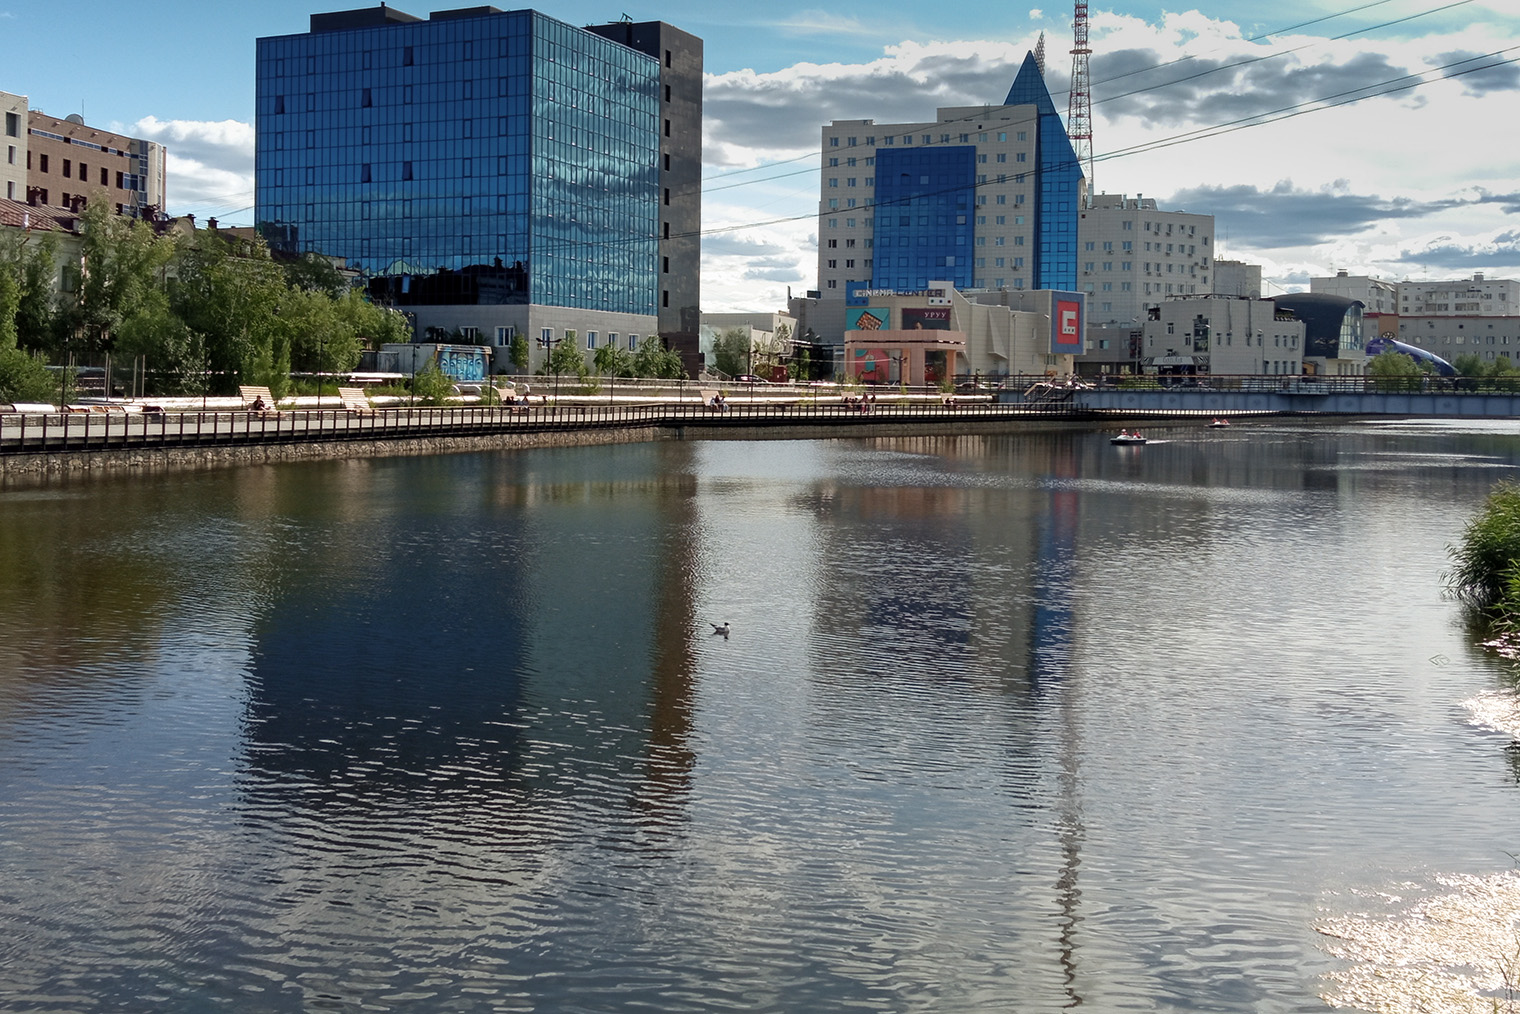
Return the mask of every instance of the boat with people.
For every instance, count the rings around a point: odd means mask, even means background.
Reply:
[[[1147,443],[1147,438],[1142,435],[1138,430],[1132,432],[1127,430],[1121,430],[1119,434],[1111,438],[1110,443],[1116,445],[1142,445]]]
[[[1214,418],[1209,424],[1209,428],[1226,428],[1230,426],[1230,421],[1226,418]]]

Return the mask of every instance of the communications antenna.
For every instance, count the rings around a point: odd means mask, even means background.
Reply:
[[[1071,51],[1072,63],[1068,116],[1068,135],[1079,166],[1086,177],[1088,195],[1094,192],[1091,100],[1089,64],[1090,49],[1088,45],[1088,5],[1086,0],[1075,0],[1074,25],[1074,46]]]

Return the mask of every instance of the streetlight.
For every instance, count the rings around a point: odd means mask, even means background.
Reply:
[[[908,358],[905,353],[903,354],[894,356],[889,354],[887,358],[897,364],[898,380],[899,387],[905,389],[907,385],[907,378],[904,373],[904,368]]]
[[[541,334],[537,340],[538,344],[545,350],[545,368],[549,370],[553,348],[563,341],[564,337],[556,338],[550,337],[546,334]],[[557,407],[558,389],[558,371],[554,369],[554,400]]]

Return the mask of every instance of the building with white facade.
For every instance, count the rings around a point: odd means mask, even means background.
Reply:
[[[28,101],[26,97],[0,91],[0,115],[3,119],[3,137],[0,141],[5,147],[5,158],[0,163],[0,196],[7,200],[24,202],[26,198],[27,174]]]
[[[1425,316],[1400,317],[1383,316],[1381,334],[1429,352],[1455,365],[1459,356],[1474,355],[1486,365],[1506,356],[1512,364],[1520,364],[1520,315],[1495,316],[1455,316],[1436,314]]]
[[[1086,185],[1034,55],[1028,54],[1002,105],[940,108],[933,120],[879,124],[872,120],[839,120],[822,127],[817,305],[808,322],[822,341],[840,341],[847,309],[862,306],[856,290],[923,291],[935,280],[959,289],[1072,290],[1076,289],[1077,217]]]
[[[1395,314],[1399,312],[1398,303],[1399,285],[1367,275],[1351,276],[1346,270],[1338,270],[1335,276],[1325,277],[1310,277],[1310,293],[1340,296],[1361,301],[1365,314]]]
[[[1161,210],[1154,199],[1098,193],[1079,214],[1078,289],[1087,294],[1090,319],[1094,326],[1135,324],[1146,319],[1148,309],[1173,296],[1205,294],[1214,291],[1214,216]]]
[[[1299,375],[1302,371],[1306,326],[1289,312],[1280,312],[1272,300],[1212,295],[1173,298],[1152,309],[1143,326],[1143,365],[1165,372],[1223,375]]]
[[[1215,260],[1214,265],[1214,281],[1212,291],[1216,294],[1261,298],[1263,291],[1261,266],[1233,260]]]
[[[1474,316],[1499,317],[1520,314],[1520,281],[1488,279],[1481,273],[1475,273],[1472,280],[1411,282],[1406,280],[1398,285],[1398,312],[1401,317],[1437,317],[1470,315]]]

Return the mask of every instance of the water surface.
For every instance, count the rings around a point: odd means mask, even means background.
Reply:
[[[1520,423],[1302,425],[1153,429],[1148,447],[1114,448],[1099,434],[800,442],[689,443],[308,463],[0,490],[0,1002],[13,1011],[660,1011],[1325,1010],[1326,974],[1346,969],[1314,928],[1394,889],[1504,871],[1520,843],[1516,756],[1507,733],[1472,724],[1466,701],[1512,688],[1506,666],[1480,652],[1440,588],[1447,548],[1494,481],[1515,474]]]

